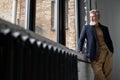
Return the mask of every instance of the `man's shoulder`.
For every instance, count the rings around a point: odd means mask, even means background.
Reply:
[[[90,26],[90,24],[86,24],[83,26]]]
[[[87,24],[82,27],[88,28],[92,27],[88,24]]]

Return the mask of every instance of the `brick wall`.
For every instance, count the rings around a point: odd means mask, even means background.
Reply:
[[[22,26],[23,28],[25,24],[24,25],[25,19],[25,9],[26,3],[25,5],[26,0],[18,0],[18,2],[17,7],[18,5],[17,10],[17,20],[18,24]]]
[[[36,33],[37,33],[50,39],[54,41],[55,41],[55,32],[51,30],[51,26],[52,28],[51,23],[51,0],[37,0],[36,9]]]
[[[0,18],[10,21],[12,20],[12,3],[11,5],[12,1],[13,0],[0,0]]]
[[[51,28],[52,26],[51,21],[52,17],[51,16],[53,13],[50,11],[52,10],[51,5],[51,0],[36,0],[37,4],[36,5],[36,33],[37,33],[45,37],[50,39],[51,40],[55,41],[56,37],[55,36],[55,31],[52,31]],[[66,46],[71,49],[74,49],[75,51],[75,38],[76,40],[75,35],[75,19],[74,6],[75,8],[74,4],[74,0],[70,0],[69,11],[69,20],[68,27],[69,27],[67,31],[66,29]],[[11,21],[12,17],[12,0],[0,0],[0,17],[6,19],[6,20]],[[17,22],[20,24],[18,25],[24,26],[25,16],[25,0],[18,0],[17,15]]]
[[[68,24],[69,26],[68,25],[69,28],[66,32],[66,44],[67,42],[66,46],[71,49],[75,50],[76,44],[75,46],[76,42],[75,44],[76,40],[75,33],[75,17],[74,8],[75,8],[74,4],[74,0],[70,0],[70,4],[69,15],[69,19],[70,19]]]
[[[11,22],[12,18],[12,8],[13,0],[0,0],[0,18],[4,19],[10,22]],[[18,2],[17,7],[18,5],[17,10],[17,22],[22,26],[24,26],[25,14],[25,0],[18,0]]]

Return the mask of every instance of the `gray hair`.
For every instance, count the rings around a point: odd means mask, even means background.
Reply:
[[[100,16],[100,12],[98,10],[94,9],[93,9],[89,11],[89,14],[97,14],[95,15]]]

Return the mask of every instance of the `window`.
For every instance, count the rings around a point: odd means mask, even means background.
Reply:
[[[55,5],[55,1],[51,1],[51,30],[54,31],[55,31],[54,24],[54,15]]]

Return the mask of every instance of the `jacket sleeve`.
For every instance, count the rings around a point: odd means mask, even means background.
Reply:
[[[78,39],[77,51],[82,51],[85,39],[86,35],[86,26],[83,26],[83,27],[80,34],[79,41]]]

